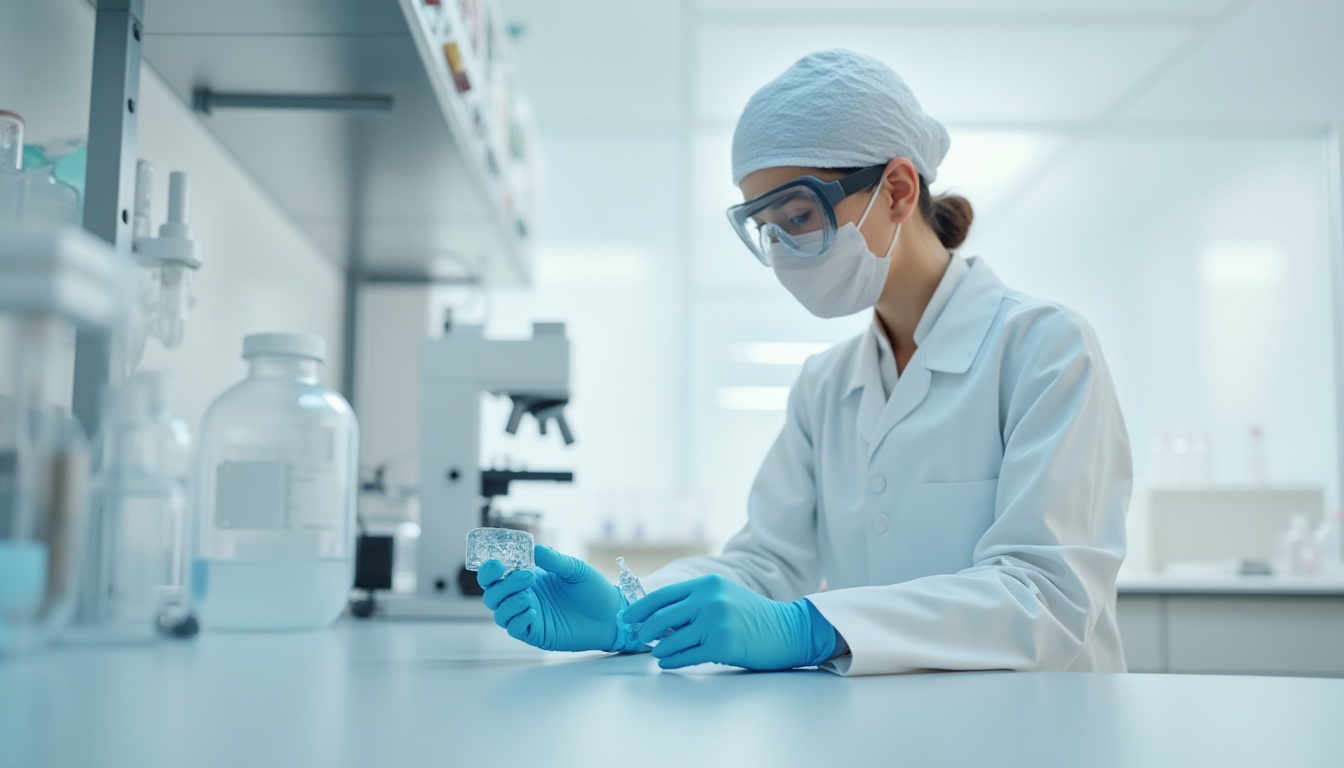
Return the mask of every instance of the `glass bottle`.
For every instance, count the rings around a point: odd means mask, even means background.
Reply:
[[[15,315],[13,326],[17,341],[7,360],[0,361],[0,655],[30,650],[44,644],[66,624],[72,611],[78,563],[79,539],[85,520],[89,458],[86,440],[72,416],[51,403],[69,329],[65,322],[51,314]]]
[[[0,109],[0,229],[19,226],[24,217],[24,202],[26,195],[26,183],[22,168],[22,157],[25,127],[25,121],[18,113]]]
[[[153,465],[150,419],[143,388],[134,383],[109,385],[104,389],[102,458],[94,485],[94,502],[83,561],[78,605],[71,633],[72,639],[106,642],[145,641],[162,634],[189,636],[195,633],[184,582],[185,495],[180,483]]]

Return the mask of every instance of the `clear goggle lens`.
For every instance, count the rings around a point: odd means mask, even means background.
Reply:
[[[833,221],[825,202],[809,186],[799,185],[780,190],[765,199],[756,202],[746,213],[750,213],[742,222],[742,239],[750,244],[758,257],[766,264],[771,264],[771,252],[780,245],[793,255],[807,257],[819,256],[829,243],[834,230]]]

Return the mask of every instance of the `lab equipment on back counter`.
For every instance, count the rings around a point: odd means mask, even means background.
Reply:
[[[195,497],[200,541],[192,584],[199,599],[201,621],[207,629],[301,629],[327,626],[343,612],[353,583],[358,427],[352,408],[338,393],[319,384],[318,370],[327,353],[323,338],[302,333],[261,333],[245,337],[243,355],[250,365],[248,378],[221,394],[207,410],[201,432]]]
[[[89,450],[81,430],[68,411],[57,406],[69,381],[60,372],[75,327],[104,328],[111,326],[126,301],[131,267],[106,244],[71,226],[47,232],[16,229],[0,224],[0,315],[6,319],[14,341],[0,360],[0,654],[28,650],[53,638],[68,620],[73,608],[79,537],[84,528],[88,492]]]
[[[1320,572],[1327,576],[1344,576],[1344,508],[1337,508],[1324,516],[1315,533],[1317,551],[1319,558]]]
[[[150,640],[160,635],[194,637],[198,625],[190,607],[187,583],[185,487],[154,464],[153,423],[144,386],[136,382],[108,385],[104,390],[100,468],[94,483],[94,501],[84,542],[77,610],[69,636],[72,641],[99,642],[129,642]]]
[[[486,393],[511,397],[513,410],[503,430],[514,434],[528,413],[536,420],[542,435],[548,434],[551,423],[567,445],[575,441],[563,412],[570,399],[569,372],[570,348],[563,323],[535,323],[531,339],[486,339],[480,326],[450,324],[442,337],[424,342],[423,369],[420,505],[420,535],[416,552],[417,572],[415,595],[392,595],[381,604],[388,616],[488,618],[489,612],[482,604],[475,574],[467,569],[464,547],[469,530],[481,527],[533,528],[532,520],[506,518],[495,509],[493,499],[506,495],[512,482],[573,482],[572,471],[535,471],[481,467],[481,396]]]

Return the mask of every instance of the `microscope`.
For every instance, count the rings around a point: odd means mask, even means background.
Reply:
[[[567,445],[575,442],[563,412],[569,400],[569,344],[563,323],[534,323],[532,338],[516,340],[485,339],[482,326],[450,325],[441,338],[427,340],[423,349],[423,384],[421,421],[420,532],[416,565],[417,585],[415,594],[386,601],[383,608],[389,616],[456,618],[488,618],[474,572],[465,570],[465,535],[474,528],[492,525],[493,498],[507,494],[511,482],[573,482],[572,471],[547,472],[481,468],[481,393],[510,396],[514,407],[504,430],[515,434],[525,416],[535,417],[544,436],[552,424]]]

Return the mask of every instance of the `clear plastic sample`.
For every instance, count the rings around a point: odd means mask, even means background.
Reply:
[[[645,591],[637,576],[626,564],[623,557],[617,557],[616,562],[620,570],[618,577],[618,587],[628,604],[632,604],[646,595]],[[634,634],[640,630],[641,624],[624,624]]]
[[[358,425],[350,405],[338,393],[319,384],[318,368],[325,355],[325,340],[309,334],[268,333],[246,336],[243,355],[249,364],[249,377],[220,395],[208,409],[202,424],[194,494],[198,540],[193,586],[203,627],[242,630],[318,629],[329,624],[344,611],[353,584]]]
[[[466,546],[466,570],[477,571],[484,562],[493,559],[501,561],[506,569],[506,574],[515,570],[530,569],[534,564],[534,540],[532,535],[525,531],[503,528],[487,528],[475,528],[468,532]]]

